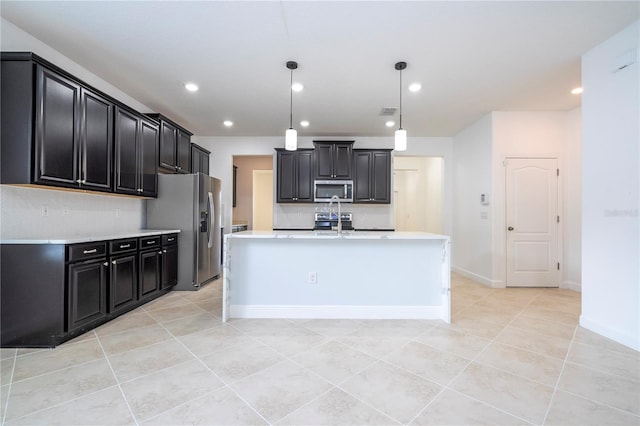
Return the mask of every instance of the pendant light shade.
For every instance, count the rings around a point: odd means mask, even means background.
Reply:
[[[297,69],[298,65],[296,61],[288,61],[285,66],[291,71],[290,94],[290,126],[288,130],[286,130],[285,137],[285,149],[291,151],[297,150],[297,132],[292,126],[292,107],[293,85],[293,70]]]
[[[297,132],[294,128],[290,128],[286,130],[285,137],[285,148],[286,150],[295,151],[297,148]]]
[[[394,144],[394,149],[397,151],[405,151],[407,148],[407,133],[405,129],[399,129],[395,131]]]
[[[405,151],[407,148],[407,132],[402,127],[402,70],[406,69],[408,63],[404,62],[397,62],[394,68],[400,72],[400,84],[399,97],[400,101],[399,106],[399,129],[395,131],[394,144],[394,149],[397,151]]]

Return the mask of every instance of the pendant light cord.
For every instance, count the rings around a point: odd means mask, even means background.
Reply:
[[[400,70],[400,91],[399,89],[400,105],[399,124],[399,129],[402,129],[402,70]]]
[[[290,128],[294,128],[292,126],[292,96],[293,88],[292,90],[293,74],[293,69],[291,69],[291,73],[290,90]]]

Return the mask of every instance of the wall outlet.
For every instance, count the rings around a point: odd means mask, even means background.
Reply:
[[[70,214],[70,210],[68,206],[63,206],[62,213],[63,216],[68,216]]]
[[[47,205],[43,205],[41,208],[41,215],[44,217],[49,216],[49,207]]]
[[[308,277],[308,283],[311,284],[316,284],[318,283],[318,279],[317,272],[309,272]]]

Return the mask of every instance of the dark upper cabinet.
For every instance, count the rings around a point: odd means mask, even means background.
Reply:
[[[191,173],[202,173],[209,176],[209,161],[210,151],[203,148],[196,144],[192,143],[191,146]]]
[[[67,188],[150,196],[155,196],[157,191],[158,135],[157,124],[35,54],[26,52],[2,52],[0,112],[1,164],[0,171],[2,184],[38,184]]]
[[[313,202],[313,166],[314,150],[310,149],[299,149],[295,151],[289,151],[282,149],[276,149],[277,161],[277,203],[302,202]]]
[[[157,197],[158,125],[152,121],[139,114],[117,107],[115,114],[115,157],[114,190],[119,193],[152,197]]]
[[[35,158],[34,183],[43,183],[58,184],[66,186],[76,186],[80,183],[78,162],[80,123],[80,85],[56,73],[37,64],[36,71],[36,98],[35,121]]]
[[[353,151],[354,161],[354,203],[372,203],[389,204],[391,195],[391,150],[372,150],[356,149]]]
[[[314,141],[315,153],[315,179],[352,179],[352,161],[353,141]]]
[[[146,114],[160,123],[160,140],[159,145],[160,149],[159,156],[159,164],[160,170],[166,173],[191,173],[191,139],[192,133],[177,124],[161,114]]]
[[[2,103],[1,107],[2,125],[2,183],[42,184],[70,188],[103,191],[111,191],[112,157],[113,103],[105,97],[91,90],[69,76],[31,61],[31,56],[16,56],[22,60],[11,60],[2,55]]]
[[[107,99],[82,87],[81,92],[81,109],[82,115],[80,129],[80,156],[79,154],[81,188],[108,191],[112,189],[113,122],[113,116],[114,104]]]

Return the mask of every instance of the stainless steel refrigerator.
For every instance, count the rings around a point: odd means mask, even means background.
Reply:
[[[180,229],[178,240],[178,282],[174,290],[197,290],[204,284],[219,276],[221,272],[221,217],[221,180],[200,173],[195,174],[158,175],[158,198],[146,201],[146,228],[151,229]]]

